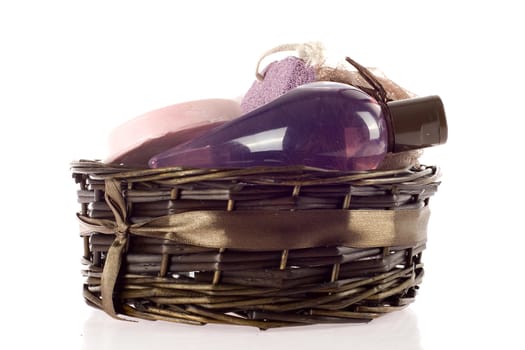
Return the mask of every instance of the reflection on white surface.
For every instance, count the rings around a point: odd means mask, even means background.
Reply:
[[[355,349],[401,349],[405,350],[422,349],[421,344],[417,316],[411,309],[401,311],[386,315],[367,324],[336,324],[272,329],[264,331],[249,327],[215,325],[195,326],[156,321],[127,322],[114,320],[100,311],[94,310],[85,322],[82,336],[84,349],[147,349],[153,346],[155,350],[166,349],[204,349],[211,348],[215,350],[226,349],[295,349],[299,350],[337,348],[344,345],[340,342],[345,341],[344,348]]]

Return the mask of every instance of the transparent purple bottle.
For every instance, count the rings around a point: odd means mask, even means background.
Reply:
[[[292,90],[273,101],[241,117],[226,123],[195,139],[154,156],[148,164],[153,168],[172,166],[210,168],[238,168],[258,166],[277,166],[300,165],[326,169],[347,171],[370,170],[376,168],[386,155],[388,146],[388,132],[385,118],[378,102],[361,90],[346,84],[331,82],[315,82],[306,84]]]

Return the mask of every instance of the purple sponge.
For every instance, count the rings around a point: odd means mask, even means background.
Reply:
[[[263,72],[264,79],[261,81],[255,81],[244,97],[241,103],[241,112],[245,114],[265,104],[270,102],[292,89],[299,86],[316,80],[315,69],[305,63],[302,59],[294,57],[288,57],[279,61],[272,62]]]

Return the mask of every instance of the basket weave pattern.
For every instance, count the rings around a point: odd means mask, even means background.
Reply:
[[[102,309],[112,316],[124,315],[151,320],[163,320],[194,324],[220,323],[253,326],[262,329],[320,323],[364,322],[404,307],[414,300],[423,272],[421,254],[425,247],[429,197],[435,193],[439,184],[437,168],[420,166],[411,169],[352,173],[343,173],[298,167],[216,170],[168,168],[145,170],[132,170],[89,161],[72,163],[73,176],[80,186],[77,197],[82,208],[78,214],[84,246],[83,258],[84,296],[88,304]]]

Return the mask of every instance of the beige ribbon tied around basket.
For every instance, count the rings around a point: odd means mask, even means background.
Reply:
[[[429,210],[426,206],[419,209],[395,210],[343,210],[265,211],[193,211],[159,217],[143,222],[132,224],[128,222],[126,202],[123,197],[118,180],[108,178],[105,182],[105,199],[115,217],[115,220],[89,218],[78,214],[82,235],[94,232],[105,234],[115,234],[115,238],[107,253],[101,280],[102,308],[113,317],[118,318],[113,299],[113,294],[120,270],[123,256],[129,243],[129,237],[134,235],[169,240],[179,243],[212,248],[228,248],[252,250],[272,250],[297,249],[325,246],[341,245],[359,248],[409,246],[426,241]]]

